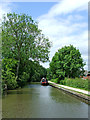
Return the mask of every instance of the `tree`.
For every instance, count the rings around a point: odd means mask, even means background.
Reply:
[[[85,64],[83,61],[82,57],[81,59],[81,54],[78,49],[77,49],[72,45],[68,46],[65,46],[62,48],[58,50],[59,51],[55,53],[54,57],[53,57],[51,62],[50,65],[50,69],[52,74],[52,78],[59,78],[59,80],[64,79],[66,77],[73,78],[78,77],[82,74],[84,73],[84,68],[83,68]]]
[[[45,38],[45,37],[40,29],[38,29],[38,25],[32,18],[32,17],[25,14],[21,14],[21,15],[13,13],[9,13],[6,18],[5,15],[2,24],[2,58],[13,58],[17,60],[18,60],[17,67],[17,78],[18,78],[20,70],[20,67],[25,66],[24,67],[26,66],[29,59],[36,61],[38,61],[45,62],[49,60],[49,50],[51,46],[51,44],[48,39],[49,38]]]
[[[52,79],[52,76],[50,68],[47,68],[47,77],[46,75],[47,79],[48,80]]]
[[[34,70],[29,70],[31,71],[30,76],[30,80],[33,81],[40,82],[40,81],[42,77],[46,77],[46,75],[47,73],[45,68],[37,63],[33,62],[30,63],[31,64],[32,63],[32,67],[30,68]]]

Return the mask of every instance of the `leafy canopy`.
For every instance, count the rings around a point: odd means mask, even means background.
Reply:
[[[2,38],[2,55],[1,55],[3,60],[2,71],[2,78],[3,87],[6,83],[8,89],[15,89],[16,87],[23,86],[28,82],[26,81],[40,81],[40,80],[42,76],[46,76],[46,69],[41,66],[40,66],[39,62],[45,62],[49,60],[49,55],[51,44],[48,38],[46,38],[42,32],[38,27],[38,25],[32,18],[32,17],[25,14],[19,14],[21,15],[14,13],[8,13],[7,16],[4,16],[2,24],[2,34],[1,32]]]
[[[65,46],[62,48],[58,50],[59,51],[55,53],[54,57],[53,57],[51,62],[50,65],[50,69],[52,76],[53,79],[58,78],[60,80],[66,78],[64,77],[69,77],[73,78],[78,77],[83,74],[84,70],[84,68],[83,68],[85,64],[83,61],[82,56],[81,58],[81,54],[78,49],[77,49],[72,45],[68,46]]]
[[[14,13],[11,13],[7,14],[7,19],[4,15],[4,19],[2,23],[2,53],[3,57],[11,58],[15,57],[14,58],[19,60],[20,59],[27,60],[25,59],[30,59],[30,58],[36,61],[40,61],[45,62],[49,60],[49,48],[51,47],[51,43],[50,43],[48,38],[45,38],[45,37],[42,33],[40,29],[39,30],[38,25],[32,18],[32,17],[25,14],[21,14],[21,15]]]

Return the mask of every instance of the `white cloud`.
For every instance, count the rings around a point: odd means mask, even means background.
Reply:
[[[0,3],[0,23],[2,21],[3,15],[4,14],[6,14],[10,12],[11,10],[11,8],[9,6],[12,4],[8,2],[7,2],[4,0],[1,2]]]
[[[77,11],[88,10],[88,4],[89,0],[71,0],[73,1],[69,0],[63,0],[61,1],[52,7],[47,14],[43,15],[42,14],[42,18],[46,17],[46,16],[50,18],[51,17],[52,17],[63,14],[71,13],[76,10]]]
[[[49,40],[53,42],[53,47],[51,48],[50,59],[51,60],[56,51],[62,47],[66,45],[70,45],[70,44],[74,45],[77,49],[79,49],[85,62],[88,64],[88,14],[87,14],[87,18],[84,18],[85,16],[81,14],[80,15],[80,11],[87,11],[88,9],[88,0],[72,0],[74,1],[68,0],[63,0],[52,7],[48,12],[48,13],[43,15],[38,18],[39,23],[39,27],[45,35],[49,37]],[[45,67],[49,67],[48,64],[48,63],[42,65]],[[85,69],[88,68],[86,64]]]

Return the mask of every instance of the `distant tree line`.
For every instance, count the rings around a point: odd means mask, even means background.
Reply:
[[[49,59],[49,55],[51,44],[49,41],[49,39],[45,37],[41,30],[38,28],[38,24],[32,19],[32,17],[25,14],[19,14],[21,15],[14,13],[8,13],[6,17],[5,15],[3,18],[2,27],[2,34],[1,32],[2,38],[2,83],[3,89],[5,85],[7,85],[7,89],[14,89],[20,86],[22,87],[23,86],[28,82],[33,81],[40,81],[40,80],[42,76],[46,76],[46,69],[39,64],[41,62],[47,62]]]

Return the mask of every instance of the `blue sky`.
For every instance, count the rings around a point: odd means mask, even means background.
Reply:
[[[3,3],[2,8],[2,13],[13,12],[20,13],[24,13],[29,15],[33,17],[34,20],[40,22],[38,23],[39,27],[45,35],[45,36],[49,38],[49,39],[53,44],[52,48],[49,50],[51,50],[50,55],[50,60],[51,60],[57,50],[61,48],[66,45],[68,45],[67,46],[71,44],[75,47],[81,52],[83,60],[86,62],[85,70],[86,68],[88,71],[88,1],[90,0],[72,0],[74,1],[68,0],[62,0],[59,2],[7,2]],[[49,63],[41,63],[45,68],[49,67]]]
[[[13,7],[12,12],[21,13],[25,13],[33,17],[34,20],[36,20],[38,16],[40,16],[48,12],[48,10],[56,3],[52,2],[44,2],[46,3],[40,2],[16,2],[12,3],[14,5],[14,9]]]

